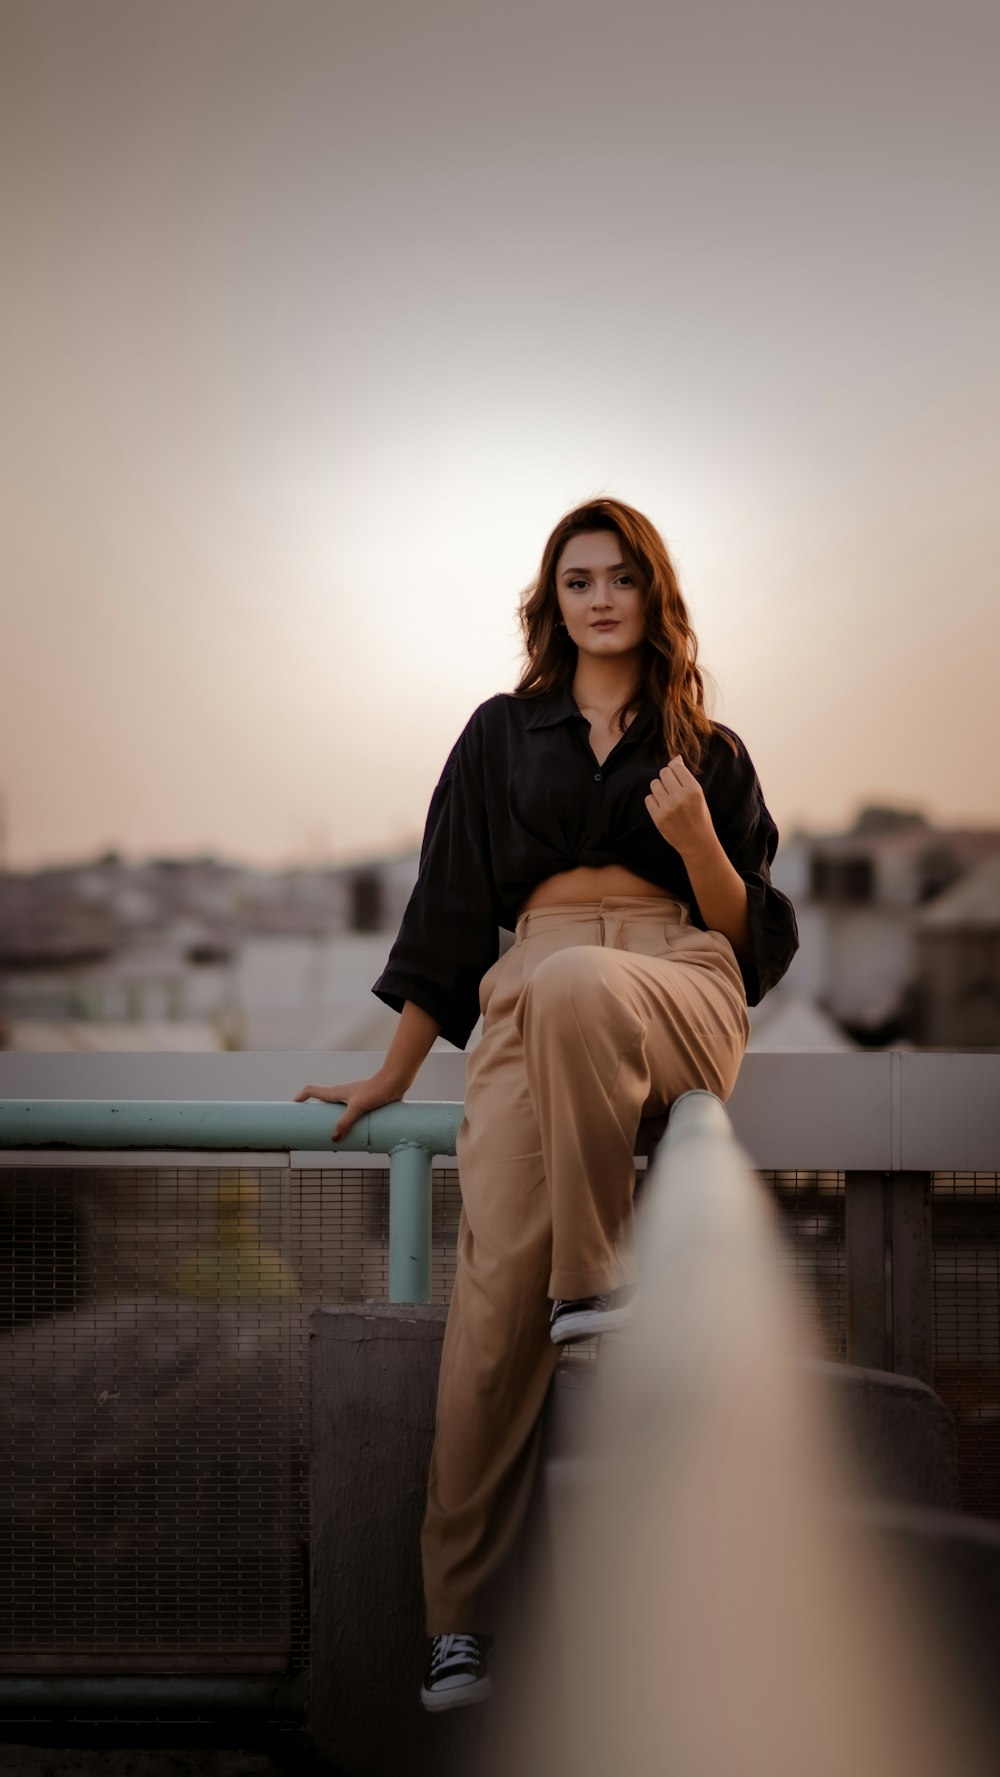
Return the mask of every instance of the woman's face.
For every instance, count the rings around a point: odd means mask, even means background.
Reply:
[[[569,636],[583,654],[599,657],[618,657],[640,650],[646,629],[639,585],[624,561],[621,540],[615,532],[596,531],[576,534],[564,547],[556,563],[556,585],[559,608]]]

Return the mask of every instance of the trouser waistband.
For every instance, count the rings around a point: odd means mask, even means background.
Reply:
[[[684,926],[690,924],[690,909],[687,903],[665,893],[661,895],[609,896],[594,900],[557,903],[530,909],[520,915],[515,926],[515,943],[521,943],[531,930],[559,925],[586,924],[610,918],[618,925],[631,919],[654,918]]]

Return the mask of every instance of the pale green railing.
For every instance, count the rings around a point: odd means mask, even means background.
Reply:
[[[294,1151],[365,1152],[389,1157],[389,1301],[397,1303],[425,1303],[430,1298],[432,1160],[435,1155],[452,1156],[463,1113],[462,1102],[393,1103],[362,1116],[342,1140],[332,1144],[330,1135],[339,1107],[325,1103],[28,1099],[0,1101],[0,1148],[80,1150],[189,1150],[262,1151],[288,1155]]]

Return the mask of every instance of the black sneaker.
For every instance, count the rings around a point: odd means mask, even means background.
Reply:
[[[636,1302],[635,1285],[628,1285],[616,1291],[574,1300],[555,1299],[550,1316],[550,1336],[553,1343],[560,1344],[616,1330],[625,1325],[634,1313]]]
[[[421,1691],[421,1700],[426,1710],[440,1711],[482,1702],[490,1695],[492,1688],[488,1667],[494,1637],[484,1635],[456,1632],[438,1635],[432,1638],[431,1652]]]

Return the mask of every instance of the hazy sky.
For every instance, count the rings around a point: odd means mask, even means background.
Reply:
[[[664,4],[659,0],[118,0],[0,0],[2,251],[0,559],[4,605],[0,764],[11,866],[66,860],[115,844],[131,856],[209,848],[245,862],[316,862],[418,837],[441,763],[473,706],[518,676],[517,600],[560,513],[592,492],[614,493],[645,510],[673,548],[722,718],[744,735],[779,825],[839,826],[865,798],[917,803],[938,819],[998,823],[1000,311],[1000,9],[994,0]]]

